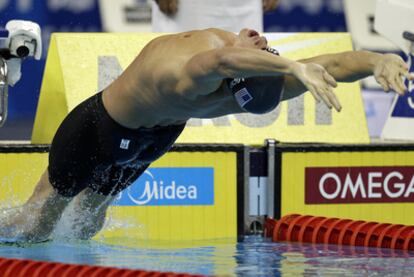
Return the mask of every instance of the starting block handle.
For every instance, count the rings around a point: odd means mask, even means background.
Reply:
[[[8,104],[8,83],[7,78],[8,70],[6,61],[1,57],[0,58],[0,127],[2,127],[6,121],[8,109],[7,110]]]

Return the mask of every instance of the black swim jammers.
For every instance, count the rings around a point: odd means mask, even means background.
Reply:
[[[157,159],[170,149],[184,128],[185,124],[168,126],[157,126],[153,128],[146,128],[130,129],[120,125],[110,117],[103,105],[102,98],[102,91],[89,98],[72,110],[59,127],[54,137],[50,150],[48,171],[51,184],[61,196],[72,197],[87,187],[102,195],[115,195],[130,185],[144,172],[151,162]]]

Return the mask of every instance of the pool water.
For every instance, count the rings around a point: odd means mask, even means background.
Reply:
[[[414,276],[414,253],[398,251],[386,249],[382,250],[374,249],[318,245],[291,243],[274,243],[259,236],[245,237],[242,242],[226,240],[179,242],[170,242],[138,241],[134,239],[122,238],[102,239],[86,241],[68,240],[58,240],[37,244],[7,245],[0,245],[0,257],[20,258],[58,262],[120,267],[124,268],[179,272],[210,275],[249,276],[334,276]]]

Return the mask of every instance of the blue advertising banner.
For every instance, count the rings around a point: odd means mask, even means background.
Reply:
[[[150,168],[145,171],[142,176],[126,189],[122,191],[112,205],[117,206],[137,206],[190,205],[214,205],[214,169],[211,167],[176,167],[174,168]]]
[[[34,0],[0,0],[0,27],[4,27],[9,20],[16,19],[33,21],[39,24],[42,30],[42,37],[43,49],[42,60],[38,61],[31,59],[24,61],[22,68],[22,78],[14,87],[9,88],[9,115],[5,126],[0,129],[0,139],[5,138],[6,135],[12,136],[11,132],[13,132],[23,120],[29,129],[19,133],[12,139],[28,139],[30,136],[38,99],[50,36],[51,32],[89,32],[101,31],[102,29],[98,5],[98,0],[46,0],[42,1]]]

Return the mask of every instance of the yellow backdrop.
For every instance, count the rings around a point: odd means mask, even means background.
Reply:
[[[63,118],[80,102],[105,87],[121,73],[149,41],[158,35],[150,33],[128,34],[100,33],[96,34],[86,33],[54,33],[51,39],[31,143],[49,143]],[[182,143],[240,143],[250,145],[261,145],[266,138],[274,138],[280,141],[291,142],[367,143],[369,139],[363,106],[358,83],[340,84],[336,91],[344,109],[339,113],[329,110],[322,104],[316,104],[312,96],[308,93],[304,96],[282,103],[276,110],[264,115],[241,114],[221,117],[211,120],[191,119],[178,141]],[[285,34],[265,33],[271,45],[280,50],[282,55],[295,60],[328,53],[352,50],[350,35],[343,33],[315,33]]]
[[[214,205],[184,206],[111,206],[108,212],[108,226],[96,236],[114,239],[118,238],[162,240],[191,240],[229,238],[233,239],[237,238],[237,154],[233,152],[169,152],[151,166],[164,168],[175,167],[209,167],[214,169]],[[47,166],[48,153],[0,153],[0,208],[8,208],[23,204],[26,199],[30,196],[39,178]]]

